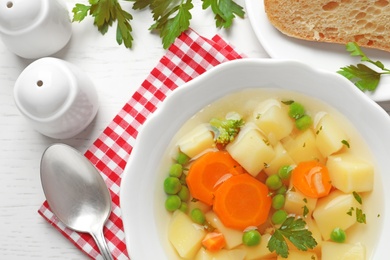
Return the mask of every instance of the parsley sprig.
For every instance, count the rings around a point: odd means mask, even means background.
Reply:
[[[313,249],[317,244],[316,240],[312,237],[312,233],[306,228],[306,222],[300,218],[296,219],[293,217],[288,217],[282,224],[279,229],[276,229],[274,233],[271,237],[269,241],[267,246],[271,252],[275,252],[284,258],[287,258],[289,253],[288,251],[289,249],[285,238],[289,240],[296,248],[303,251],[307,251],[309,249]]]
[[[141,10],[147,8],[150,8],[154,22],[148,30],[160,32],[159,33],[164,48],[167,49],[181,33],[189,29],[192,17],[191,12],[194,6],[191,0],[125,0],[133,3],[132,10]],[[116,39],[119,45],[123,43],[127,48],[131,48],[133,43],[132,30],[130,23],[133,18],[129,12],[123,10],[118,0],[89,0],[89,5],[81,4],[76,4],[72,10],[73,14],[73,21],[82,22],[86,16],[91,15],[94,19],[94,24],[103,35],[107,32],[114,22],[117,22],[117,28]],[[213,13],[217,28],[230,28],[235,17],[243,18],[245,14],[243,8],[232,0],[202,0],[202,10],[210,9]]]
[[[350,42],[346,44],[346,49],[350,54],[352,56],[356,56],[361,57],[361,62],[366,62],[371,64],[380,69],[381,71],[377,71],[371,68],[364,64],[360,63],[356,65],[350,65],[342,68],[337,72],[345,77],[354,83],[360,90],[374,92],[377,88],[380,81],[381,75],[390,74],[390,69],[385,68],[382,62],[378,61],[374,61],[369,58],[355,42]]]

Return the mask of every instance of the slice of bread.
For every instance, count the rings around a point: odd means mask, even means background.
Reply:
[[[264,0],[264,6],[269,20],[271,24],[284,34],[292,37],[307,40],[345,44],[348,42],[356,42],[359,46],[373,48],[390,51],[390,0]]]

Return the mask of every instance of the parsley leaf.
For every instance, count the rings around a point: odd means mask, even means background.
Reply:
[[[375,91],[380,81],[381,76],[385,74],[390,74],[390,70],[385,67],[382,62],[378,61],[374,61],[369,58],[355,42],[350,42],[346,44],[346,49],[350,54],[352,56],[356,56],[360,57],[362,62],[370,63],[380,69],[382,70],[379,72],[361,63],[340,68],[337,72],[345,77],[355,84],[360,90],[365,91]]]
[[[289,240],[296,248],[303,251],[307,251],[309,249],[313,249],[317,244],[316,240],[312,237],[312,233],[306,228],[306,222],[301,218],[296,219],[293,217],[288,217],[282,224],[279,229],[275,230],[269,241],[267,246],[271,252],[275,252],[284,258],[287,258],[289,253],[288,250],[289,249],[285,238]]]
[[[130,22],[133,18],[131,14],[124,10],[118,2],[118,0],[89,0],[89,5],[80,4],[76,4],[72,10],[73,14],[72,22],[79,22],[83,21],[85,17],[89,14],[94,18],[94,24],[98,29],[98,31],[104,35],[113,24],[114,20],[118,22],[117,25],[116,40],[118,44],[123,44],[128,48],[132,47],[133,38],[131,34],[132,28]]]
[[[358,208],[356,208],[356,219],[358,223],[361,223],[366,224],[366,214],[364,214],[362,209]]]
[[[180,4],[173,7],[167,12],[162,15],[160,14],[167,8],[172,4],[172,0],[165,0],[166,3],[158,5],[152,4],[151,6],[155,22],[150,28],[150,30],[158,30],[162,39],[163,45],[164,48],[168,48],[180,34],[188,29],[190,25],[190,21],[192,17],[190,11],[193,7],[192,0],[187,0],[180,3]],[[165,1],[163,0],[156,0],[159,1]]]
[[[215,15],[216,27],[219,28],[228,28],[232,25],[233,19],[237,16],[243,18],[245,13],[240,5],[236,4],[233,0],[202,0],[203,3],[202,6],[203,9],[211,8],[212,11]]]

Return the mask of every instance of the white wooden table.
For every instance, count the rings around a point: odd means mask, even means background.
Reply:
[[[0,259],[86,259],[88,258],[41,217],[37,212],[44,199],[39,173],[40,158],[45,148],[51,144],[59,141],[48,138],[34,131],[15,106],[13,96],[13,88],[15,81],[24,68],[33,61],[18,57],[7,50],[0,40],[0,230]],[[123,6],[133,14],[132,24],[135,41],[131,51],[115,42],[115,28],[111,28],[104,37],[93,27],[91,19],[73,25],[73,34],[70,42],[65,48],[54,56],[69,61],[83,70],[92,78],[98,91],[100,107],[97,117],[85,131],[72,139],[60,140],[84,152],[100,134],[138,87],[165,52],[158,35],[150,33],[148,29],[152,22],[150,11],[132,11],[130,2],[124,2]],[[206,37],[212,37],[216,32],[251,58],[268,57],[253,33],[248,18],[235,20],[233,28],[227,32],[215,29],[213,15],[208,11],[202,11],[200,0],[194,0],[193,18],[190,26],[200,34]],[[86,3],[86,0],[66,0],[70,11],[77,2]],[[236,0],[240,5],[245,6],[244,0]]]

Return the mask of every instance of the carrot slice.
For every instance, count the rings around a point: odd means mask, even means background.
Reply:
[[[298,164],[296,168],[292,171],[292,182],[293,186],[306,196],[313,198],[320,198],[328,195],[332,187],[330,178],[327,167],[323,164],[319,162],[315,161],[306,161]]]
[[[213,209],[224,225],[231,228],[242,230],[250,226],[258,226],[266,222],[271,206],[271,199],[268,188],[266,185],[248,174],[241,174],[232,177],[225,181],[216,191]]]
[[[202,246],[207,250],[211,252],[216,252],[222,249],[226,244],[225,238],[223,234],[218,232],[210,232],[212,233],[208,233],[202,241]]]
[[[213,204],[214,197],[214,193],[218,186],[224,179],[234,175],[240,174],[244,172],[241,166],[232,158],[228,152],[224,151],[218,151],[216,152],[208,152],[196,160],[191,166],[186,179],[188,187],[192,196],[197,199],[210,206]]]

